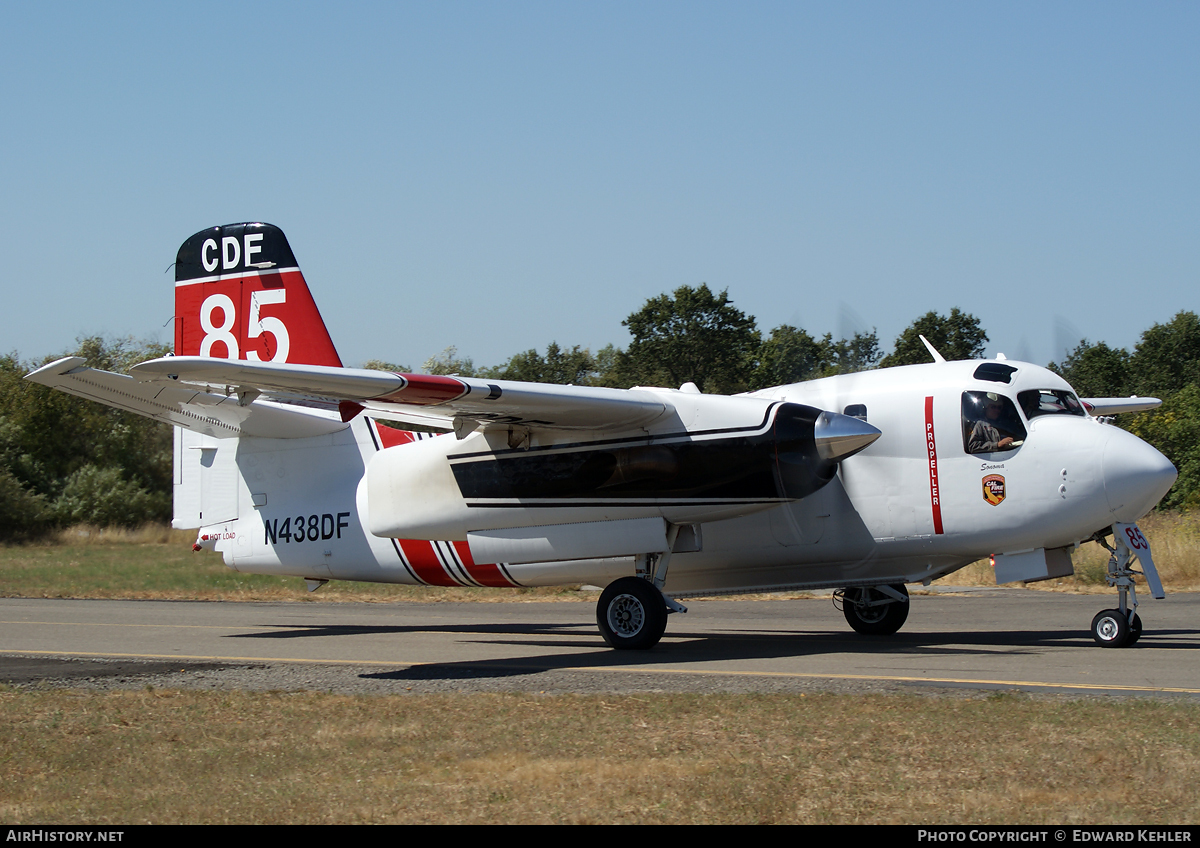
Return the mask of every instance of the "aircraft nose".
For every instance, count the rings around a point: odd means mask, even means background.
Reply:
[[[1103,469],[1105,490],[1111,512],[1118,522],[1133,522],[1138,520],[1157,504],[1173,484],[1177,476],[1177,470],[1163,454],[1139,438],[1114,426],[1103,450]]]

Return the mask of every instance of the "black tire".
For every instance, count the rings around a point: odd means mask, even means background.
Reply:
[[[902,627],[908,616],[910,605],[908,601],[890,603],[877,606],[865,606],[866,602],[879,599],[882,595],[878,590],[870,588],[854,588],[844,590],[842,609],[847,622],[856,632],[866,635],[892,635]],[[908,598],[908,591],[902,583],[889,586]]]
[[[1142,622],[1139,615],[1135,613],[1130,623],[1130,639],[1128,643],[1131,646],[1139,640],[1142,634]]]
[[[1132,629],[1126,615],[1116,608],[1098,612],[1092,621],[1091,630],[1094,640],[1101,646],[1111,648],[1119,648],[1127,646],[1137,640],[1132,637]],[[1139,621],[1139,636],[1140,634],[1140,619]]]
[[[597,605],[597,622],[603,638],[610,647],[619,650],[648,650],[659,642],[665,630],[668,609],[662,594],[649,582],[639,577],[625,577],[615,581],[604,590]]]

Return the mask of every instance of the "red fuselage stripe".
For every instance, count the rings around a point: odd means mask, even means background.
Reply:
[[[938,480],[936,445],[933,418],[933,396],[927,396],[925,400],[925,438],[928,457],[929,479],[932,514],[935,534],[940,535],[944,533],[940,506],[940,490]]]
[[[483,586],[494,587],[511,587],[517,584],[508,579],[498,566],[494,564],[484,563],[478,564],[474,562],[467,542],[459,541],[452,542],[457,554],[464,567],[472,578]]]
[[[443,567],[441,562],[435,551],[432,542],[421,540],[399,540],[400,545],[409,564],[419,579],[429,585],[446,586],[457,586],[461,584],[450,576]]]

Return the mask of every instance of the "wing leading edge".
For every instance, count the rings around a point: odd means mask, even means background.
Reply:
[[[643,426],[667,414],[667,403],[648,391],[542,384],[431,375],[405,374],[359,369],[180,356],[159,358],[134,366],[130,371],[136,381],[149,385],[191,384],[227,393],[257,393],[283,401],[294,400],[340,404],[345,418],[364,408],[381,417],[432,424],[464,434],[482,426],[522,427],[573,430],[621,430]]]
[[[87,367],[81,357],[66,357],[41,367],[27,375],[26,379],[70,394],[217,438],[256,436],[280,438],[303,438],[329,434],[344,429],[347,425],[329,413],[313,409],[269,403],[244,403],[235,395],[209,393],[190,385],[140,382],[132,377]]]

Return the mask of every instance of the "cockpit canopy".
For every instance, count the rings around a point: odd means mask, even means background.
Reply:
[[[1057,415],[1064,414],[1085,417],[1086,413],[1082,404],[1073,393],[1061,390],[1040,389],[1023,391],[1018,394],[1018,400],[1026,418],[1031,420],[1036,417],[1044,415]]]
[[[1086,417],[1086,410],[1073,392],[1059,389],[1032,389],[1018,392],[1017,399],[1024,414],[1024,420],[1013,400],[1000,392],[984,391],[967,391],[962,394],[962,425],[964,449],[971,454],[1002,452],[1016,449],[1023,444],[1028,434],[1025,421],[1046,415],[1068,415]]]

